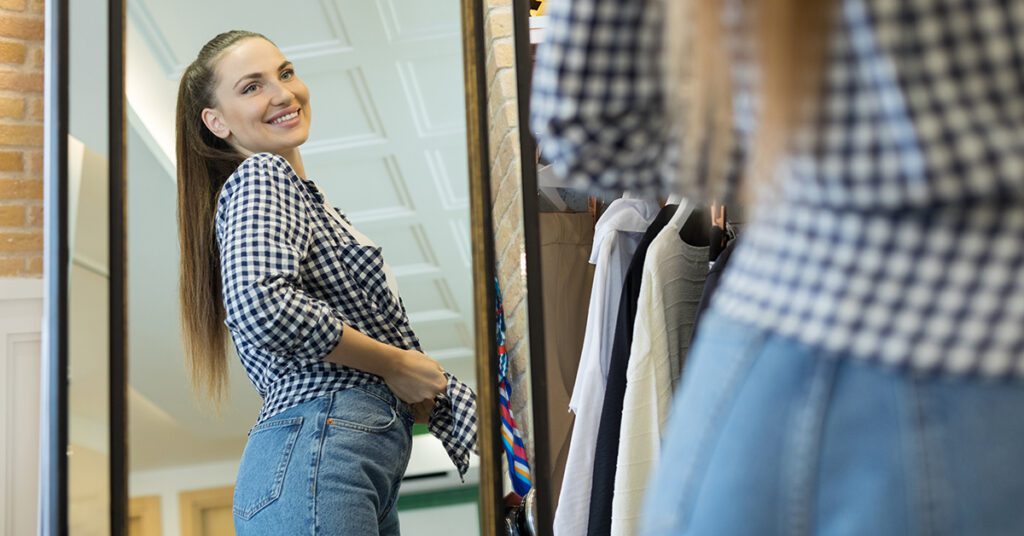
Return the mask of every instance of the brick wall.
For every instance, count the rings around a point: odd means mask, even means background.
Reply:
[[[486,0],[485,5],[485,43],[489,125],[491,191],[498,278],[502,289],[507,327],[506,340],[510,361],[510,376],[513,392],[511,403],[514,414],[527,446],[529,458],[533,460],[534,448],[532,437],[532,414],[530,404],[528,324],[525,280],[522,268],[524,247],[522,221],[522,185],[513,27],[512,0]]]
[[[43,192],[42,171],[43,120],[44,7],[42,0],[0,0],[0,277],[42,277]]]

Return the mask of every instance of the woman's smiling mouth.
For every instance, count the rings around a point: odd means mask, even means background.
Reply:
[[[266,123],[276,126],[290,127],[298,124],[301,110],[301,108],[298,108],[293,111],[285,111],[277,115]]]

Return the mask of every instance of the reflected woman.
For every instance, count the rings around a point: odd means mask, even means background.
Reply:
[[[176,123],[179,240],[181,245],[180,295],[187,359],[194,387],[216,404],[223,400],[227,379],[226,334],[230,335],[250,379],[264,403],[249,436],[236,480],[233,510],[237,534],[400,534],[395,500],[411,451],[413,421],[426,422],[464,475],[470,450],[475,450],[475,397],[471,390],[422,353],[391,272],[377,247],[326,200],[304,169],[299,147],[308,139],[311,117],[309,90],[279,49],[266,37],[245,30],[222,33],[204,45],[180,81]]]

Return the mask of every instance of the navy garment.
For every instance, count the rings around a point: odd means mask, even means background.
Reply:
[[[701,299],[698,305],[698,309],[697,318],[694,327],[694,334],[696,334],[700,324],[701,320],[709,306],[717,289],[721,277],[728,264],[729,259],[738,242],[738,238],[734,238],[728,242],[724,250],[719,254],[718,258],[709,270]]]
[[[633,336],[633,330],[642,279],[644,261],[651,242],[668,223],[679,205],[668,205],[663,207],[646,231],[635,252],[627,270],[619,304],[619,308],[606,383],[606,387],[595,451],[588,529],[588,536],[609,534],[611,526],[611,514],[623,403],[626,389],[626,376]]]

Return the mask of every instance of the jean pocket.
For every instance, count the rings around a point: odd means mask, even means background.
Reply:
[[[268,421],[255,426],[250,433],[241,461],[233,498],[233,513],[243,519],[249,519],[279,498],[283,489],[286,471],[303,422],[303,416]]]
[[[326,423],[331,426],[370,433],[383,433],[392,428],[399,417],[392,403],[366,389],[357,386],[337,392]]]

